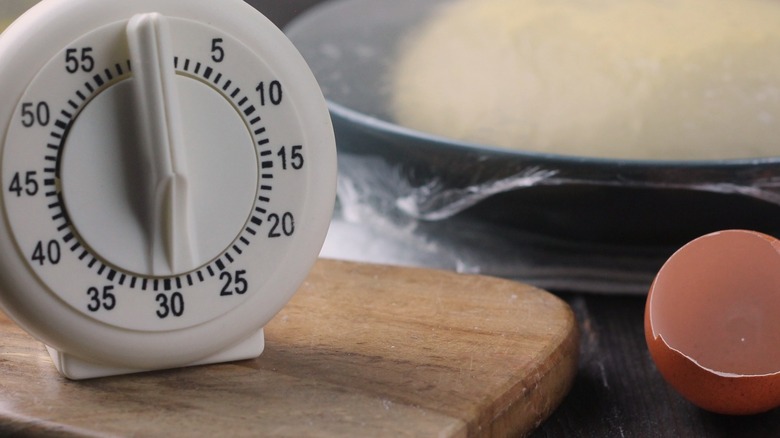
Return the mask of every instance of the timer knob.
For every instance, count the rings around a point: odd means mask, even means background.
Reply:
[[[133,15],[126,28],[133,77],[107,89],[94,98],[73,123],[63,147],[61,176],[65,204],[76,232],[101,258],[125,271],[147,276],[167,276],[190,272],[215,258],[237,237],[249,218],[257,191],[258,162],[251,138],[237,110],[211,87],[195,79],[176,74],[169,25],[165,16],[155,13]]]

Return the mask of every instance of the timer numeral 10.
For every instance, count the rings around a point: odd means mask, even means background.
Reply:
[[[255,90],[259,93],[260,103],[261,106],[265,106],[269,103],[273,105],[280,105],[283,99],[283,91],[281,83],[277,80],[274,80],[267,83],[261,81]]]

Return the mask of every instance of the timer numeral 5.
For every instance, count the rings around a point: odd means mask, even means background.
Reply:
[[[213,38],[212,41],[211,50],[212,56],[212,60],[217,63],[221,63],[225,57],[225,51],[222,45],[224,40],[221,38]]]

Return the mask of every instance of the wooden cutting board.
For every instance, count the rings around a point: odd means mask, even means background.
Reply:
[[[114,435],[155,436],[441,436],[498,436],[527,434],[551,413],[567,393],[576,371],[578,340],[577,328],[571,309],[555,296],[523,284],[487,277],[434,271],[320,260],[293,300],[267,325],[265,353],[255,360],[76,382],[58,376],[43,346],[0,315],[0,434],[101,436]]]

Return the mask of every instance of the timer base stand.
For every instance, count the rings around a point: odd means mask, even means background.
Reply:
[[[56,369],[60,374],[69,379],[76,380],[87,379],[144,372],[157,370],[162,368],[139,369],[108,366],[101,364],[84,360],[66,353],[61,352],[51,347],[46,346]],[[263,328],[251,336],[228,348],[198,361],[174,365],[164,368],[176,368],[236,361],[255,358],[260,356],[264,349],[264,337]]]

